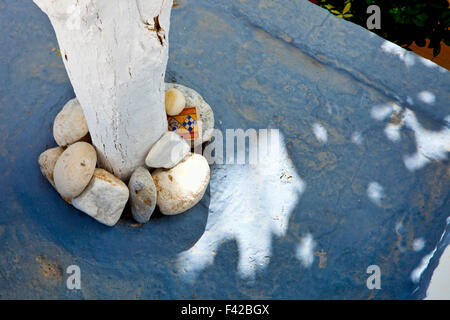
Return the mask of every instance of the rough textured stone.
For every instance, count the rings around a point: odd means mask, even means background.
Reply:
[[[57,148],[52,148],[45,151],[39,156],[38,162],[42,173],[55,188],[54,177],[53,179],[54,170],[56,163],[58,159],[64,151],[64,148],[60,147],[55,147]]]
[[[185,107],[186,105],[186,100],[183,94],[178,90],[174,88],[171,89],[166,91],[165,99],[165,103],[166,113],[171,116],[174,116],[180,114]]]
[[[146,166],[153,168],[164,168],[168,169],[172,168],[176,165],[187,156],[190,152],[190,147],[183,138],[173,132],[166,132],[155,144],[151,149],[146,159]]]
[[[158,192],[157,204],[161,212],[166,215],[174,215],[182,213],[195,206],[202,198],[209,183],[210,177],[210,169],[206,159],[202,156],[197,154],[190,154],[186,159],[170,170],[157,169],[152,175]]]
[[[98,221],[108,226],[113,226],[118,222],[129,197],[129,191],[127,186],[119,179],[110,173],[102,169],[95,169],[94,174],[89,184],[83,192],[82,194],[72,200],[74,207],[84,212]]]
[[[166,90],[176,89],[180,91],[184,96],[186,100],[186,107],[196,107],[197,111],[199,131],[201,132],[201,137],[198,141],[192,142],[196,145],[201,144],[212,139],[212,131],[214,128],[214,114],[212,108],[205,101],[199,93],[192,89],[182,85],[170,83],[166,83]]]
[[[128,186],[130,194],[130,200],[132,215],[135,220],[140,223],[147,223],[151,217],[156,207],[157,195],[156,187],[154,183],[153,179],[149,171],[145,167],[140,167],[133,173],[130,179]]]
[[[77,142],[66,149],[59,158],[56,163],[54,170],[54,177],[55,187],[62,197],[67,201],[81,194],[91,179],[96,166],[97,156],[96,152],[93,146],[85,142]]]
[[[58,115],[56,116],[53,127],[53,134],[55,140],[59,146],[66,146],[74,143],[81,140],[87,136],[89,132],[87,123],[84,115],[81,106],[76,98],[75,98],[66,103],[66,104]]]

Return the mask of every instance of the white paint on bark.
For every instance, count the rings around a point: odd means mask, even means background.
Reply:
[[[92,140],[98,151],[100,166],[126,180],[136,168],[142,165],[151,147],[167,130],[167,122],[164,103],[165,89],[164,80],[168,57],[168,38],[172,0],[33,0],[48,15],[55,30],[64,63],[75,92],[85,114]]]

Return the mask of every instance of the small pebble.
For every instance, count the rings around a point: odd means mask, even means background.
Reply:
[[[140,167],[133,173],[130,179],[128,186],[130,194],[130,200],[132,215],[135,220],[140,223],[147,223],[150,219],[156,207],[157,195],[156,187],[152,177],[148,170],[144,167]]]
[[[165,99],[165,101],[166,113],[171,116],[179,115],[186,106],[186,100],[183,94],[179,90],[175,89],[171,89],[166,92]]]
[[[172,168],[176,165],[187,156],[190,152],[190,147],[184,139],[177,134],[173,132],[166,132],[152,147],[147,157],[145,162],[148,167],[153,168],[164,168],[168,169]]]
[[[70,201],[71,199],[80,195],[89,183],[95,170],[97,159],[96,149],[91,145],[85,142],[77,142],[66,149],[58,159],[54,168],[54,178],[55,188],[66,201]]]
[[[84,191],[77,197],[72,200],[74,207],[82,211],[98,221],[108,226],[114,226],[119,220],[129,198],[129,191],[127,186],[119,179],[112,174],[102,169],[95,169],[92,179]]]
[[[53,179],[54,170],[56,163],[58,159],[64,151],[64,148],[60,147],[55,147],[57,148],[52,148],[47,150],[40,155],[38,161],[42,174],[46,177],[53,187],[55,187],[54,178]]]
[[[59,146],[67,146],[72,144],[78,141],[85,139],[89,132],[87,123],[81,106],[76,98],[69,101],[64,107],[60,113],[56,116],[53,127],[53,134],[55,140]]]

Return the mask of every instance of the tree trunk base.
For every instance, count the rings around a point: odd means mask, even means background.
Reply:
[[[172,215],[181,213],[195,206],[202,199],[210,178],[208,161],[201,155],[195,153],[201,153],[203,144],[211,139],[214,128],[214,117],[212,109],[196,91],[181,85],[167,83],[164,90],[177,89],[185,96],[186,106],[180,114],[173,116],[167,116],[169,127],[163,135],[164,139],[157,140],[158,149],[151,148],[153,155],[156,150],[163,150],[160,159],[171,159],[169,163],[160,163],[162,169],[140,166],[130,174],[132,180],[123,177],[119,179],[101,160],[102,152],[92,146],[84,131],[87,126],[86,120],[82,114],[82,109],[77,99],[70,100],[56,118],[54,126],[60,146],[46,151],[39,157],[39,163],[43,174],[67,202],[107,226],[113,226],[119,221],[128,200],[131,204],[132,216],[140,223],[148,222],[157,204],[163,214]],[[186,150],[175,162],[169,157],[174,154],[166,148],[174,148],[181,143]],[[178,139],[166,142],[170,131]],[[100,168],[94,169],[97,161]],[[146,157],[150,150],[144,150]],[[156,169],[152,174],[151,169]]]

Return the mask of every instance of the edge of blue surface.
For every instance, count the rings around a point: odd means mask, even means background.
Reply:
[[[381,92],[414,110],[425,112],[432,118],[441,120],[450,114],[448,103],[450,99],[450,79],[448,71],[427,59],[404,49],[355,24],[334,16],[326,10],[306,0],[299,0],[283,3],[271,1],[245,0],[222,6],[231,6],[234,13],[242,16],[254,25],[279,38],[291,44],[322,63],[348,73],[361,82]],[[417,88],[422,88],[435,94],[437,100],[431,105],[417,99]],[[381,49],[383,44],[387,44],[395,50],[395,54]],[[268,4],[258,11],[251,9],[257,7],[261,3]]]

